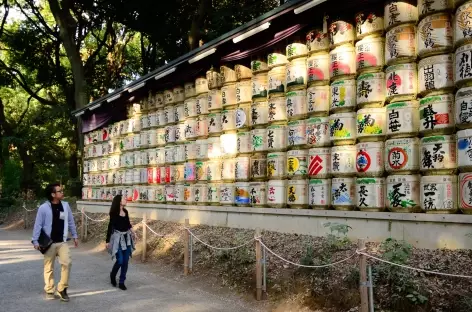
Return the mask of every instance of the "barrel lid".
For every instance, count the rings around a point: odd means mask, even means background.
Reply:
[[[345,177],[343,178],[333,178],[332,181],[333,185],[335,183],[354,183],[354,181],[355,179],[351,177]]]
[[[457,176],[455,175],[433,175],[431,176],[425,176],[421,177],[421,183],[435,183],[448,182],[457,183]]]
[[[312,184],[329,184],[331,183],[331,179],[310,179],[309,182],[310,186]]]
[[[355,118],[356,116],[356,112],[343,112],[345,113],[341,113],[331,114],[329,117],[330,120],[338,118]]]
[[[282,186],[286,186],[287,184],[287,180],[269,180],[268,183],[270,185]]]
[[[370,177],[368,178],[357,178],[356,180],[356,184],[385,184],[385,178],[379,177]]]
[[[386,108],[388,110],[398,108],[409,107],[414,108],[418,108],[419,106],[418,101],[414,100],[410,101],[396,102],[394,102],[387,105]],[[471,90],[472,92],[472,87]]]
[[[386,112],[386,108],[384,107],[379,107],[375,108],[367,108],[359,109],[357,112],[357,114],[374,113],[384,113]]]
[[[463,130],[457,131],[457,137],[459,138],[463,138],[472,136],[472,129],[467,129]]]
[[[404,181],[407,182],[419,182],[421,177],[420,175],[392,175],[387,177],[387,183],[395,183]]]
[[[433,143],[440,142],[455,142],[455,136],[453,135],[435,135],[437,136],[433,136],[425,137],[421,138],[421,144]]]

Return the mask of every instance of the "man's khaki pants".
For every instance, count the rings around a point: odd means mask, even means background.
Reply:
[[[54,270],[54,266],[56,255],[61,266],[61,278],[57,288],[59,292],[63,291],[64,289],[68,287],[69,276],[71,267],[71,260],[70,251],[69,247],[67,243],[53,243],[46,253],[44,255],[44,273],[45,289],[46,293],[52,293],[55,291]]]

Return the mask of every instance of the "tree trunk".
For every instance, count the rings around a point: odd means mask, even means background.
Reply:
[[[31,160],[31,158],[27,151],[27,147],[22,144],[21,144],[17,146],[18,152],[19,155],[22,162],[23,167],[21,181],[21,189],[22,193],[27,194],[29,189],[34,189],[35,187],[33,179],[34,173],[34,164]]]
[[[188,41],[189,39],[189,46],[191,50],[195,49],[199,47],[199,42],[202,37],[202,29],[205,19],[212,7],[212,0],[200,0],[199,6],[198,10],[193,19],[190,31]]]
[[[51,11],[59,28],[59,34],[65,49],[68,58],[71,65],[74,83],[74,93],[75,107],[76,109],[84,107],[88,103],[87,90],[87,85],[83,63],[80,54],[80,52],[75,40],[76,26],[76,22],[70,13],[70,9],[73,4],[71,0],[62,0],[60,5],[58,0],[48,0]]]

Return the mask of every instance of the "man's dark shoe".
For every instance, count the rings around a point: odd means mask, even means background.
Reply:
[[[120,289],[123,290],[127,290],[127,288],[124,283],[120,283],[119,286]]]
[[[55,294],[53,293],[46,293],[46,300],[52,300],[56,299]]]
[[[64,289],[64,290],[60,292],[58,291],[57,290],[56,294],[61,300],[62,301],[67,302],[69,301],[69,297],[67,293],[67,288]]]
[[[116,287],[117,286],[116,277],[112,274],[114,273],[110,273],[110,280],[113,287]]]

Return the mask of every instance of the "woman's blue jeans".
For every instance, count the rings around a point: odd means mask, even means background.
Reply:
[[[129,260],[131,253],[131,246],[127,246],[126,250],[119,249],[116,254],[116,261],[112,269],[112,277],[116,277],[118,270],[121,268],[120,276],[119,281],[120,284],[123,284],[126,279],[126,275],[127,273]]]

